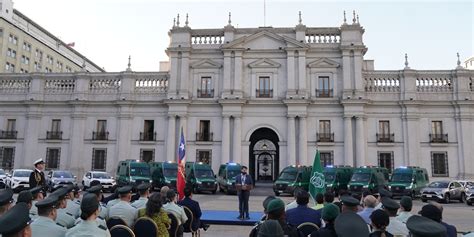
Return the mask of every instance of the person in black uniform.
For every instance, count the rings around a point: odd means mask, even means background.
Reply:
[[[43,171],[45,167],[45,163],[44,163],[43,159],[39,159],[34,162],[35,169],[30,175],[29,179],[29,183],[30,189],[38,186],[42,187],[42,191],[44,196],[46,196],[46,183],[45,176]]]

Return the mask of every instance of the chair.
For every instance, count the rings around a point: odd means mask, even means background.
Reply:
[[[135,237],[135,235],[133,231],[128,227],[124,225],[114,225],[110,230],[111,237]]]
[[[199,228],[195,230],[191,227],[193,227],[194,219],[195,217],[193,212],[188,207],[184,206],[182,206],[188,219],[183,225],[185,234],[186,233],[192,233],[192,236],[200,236],[199,229]]]
[[[179,221],[176,215],[172,213],[167,213],[168,216],[171,221],[171,224],[169,229],[168,230],[170,237],[176,237],[178,236],[179,222]]]
[[[107,224],[108,229],[110,229],[115,226],[117,225],[121,225],[128,226],[125,221],[121,218],[116,216],[111,216],[113,217],[108,218],[106,222],[106,226]]]
[[[296,228],[304,234],[304,236],[308,236],[309,235],[314,231],[318,230],[320,228],[315,224],[310,222],[306,222],[301,224]]]
[[[158,228],[156,224],[151,218],[147,217],[138,218],[133,227],[133,230],[136,236],[137,237],[156,237],[158,234]]]

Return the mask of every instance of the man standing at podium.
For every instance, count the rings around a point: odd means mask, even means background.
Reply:
[[[239,214],[240,212],[238,219],[242,220],[246,219],[250,219],[249,212],[249,206],[248,206],[250,191],[253,187],[253,181],[251,176],[247,174],[247,167],[242,165],[241,170],[241,174],[237,176],[236,177],[236,182],[235,184],[237,189],[237,193],[239,200]]]

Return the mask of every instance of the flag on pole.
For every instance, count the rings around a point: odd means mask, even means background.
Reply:
[[[177,187],[178,197],[181,201],[184,197],[184,189],[186,184],[185,173],[185,141],[183,129],[181,126],[181,131],[180,142],[178,148],[178,164],[177,183]]]
[[[325,177],[323,173],[323,171],[320,160],[320,154],[319,150],[316,150],[315,158],[314,158],[311,175],[309,186],[309,192],[314,202],[317,193],[325,193],[325,187],[326,189],[325,181]]]
[[[74,47],[75,46],[75,42],[72,42],[65,45],[68,47]]]

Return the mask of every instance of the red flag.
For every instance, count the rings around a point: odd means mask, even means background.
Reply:
[[[183,128],[181,128],[181,132],[180,141],[178,148],[178,166],[177,181],[177,185],[178,199],[181,200],[184,198],[184,189],[186,184],[185,173],[185,140],[184,135]]]
[[[73,43],[69,43],[65,46],[70,47],[74,47],[75,46],[75,42],[71,42]]]

